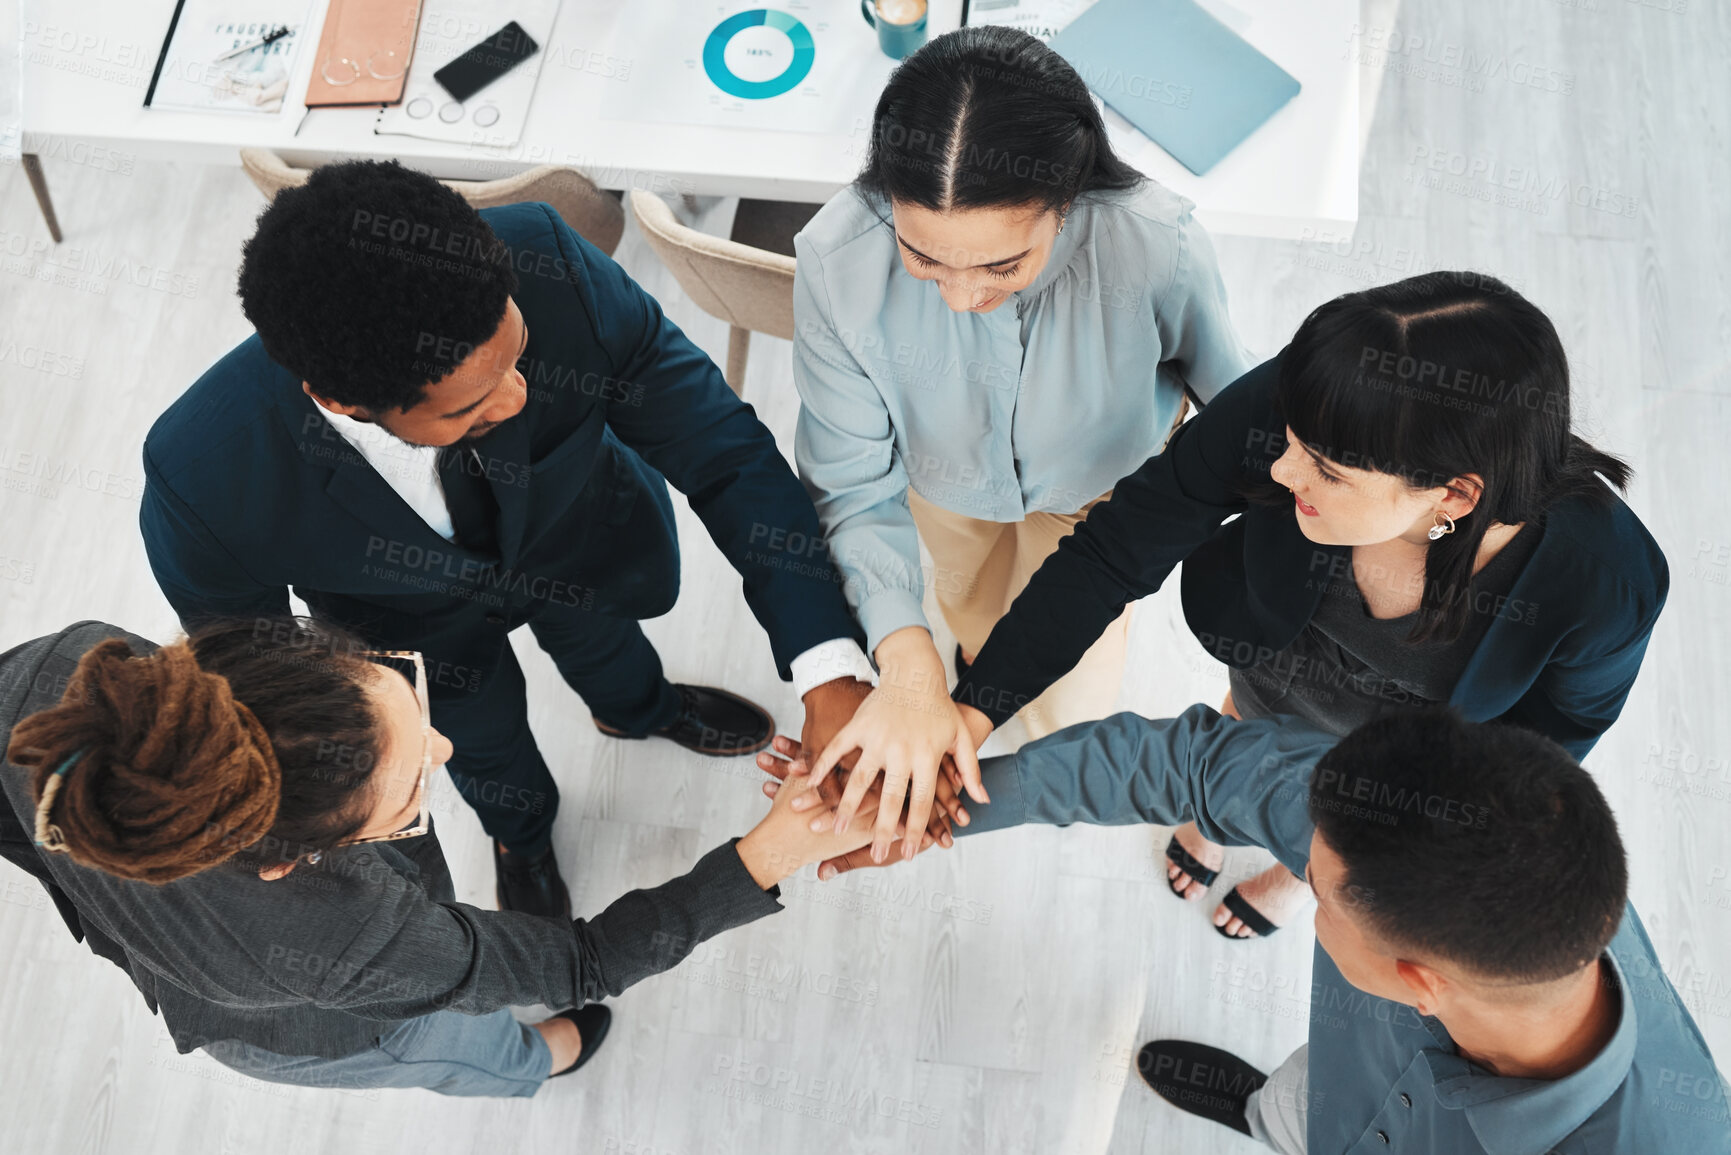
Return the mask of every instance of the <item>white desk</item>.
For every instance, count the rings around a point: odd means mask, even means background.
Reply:
[[[267,147],[304,166],[342,158],[397,158],[442,178],[486,180],[549,162],[577,167],[605,188],[641,188],[660,193],[743,196],[813,202],[826,200],[857,175],[872,107],[858,108],[850,133],[823,135],[611,120],[592,115],[611,81],[602,67],[585,67],[586,53],[607,51],[627,3],[666,0],[563,0],[521,143],[505,151],[372,133],[377,109],[319,109],[301,120],[317,34],[303,45],[282,114],[270,117],[144,109],[141,102],[174,6],[173,0],[25,0],[23,150],[49,159],[99,147],[135,158],[237,164],[240,147]],[[1196,202],[1200,219],[1216,232],[1289,237],[1350,232],[1357,217],[1360,76],[1349,46],[1358,15],[1357,0],[1203,0],[1204,5],[1300,80],[1302,92],[1204,178],[1194,176],[1110,111],[1114,141],[1137,167]],[[931,35],[956,27],[961,0],[934,0]],[[838,19],[858,19],[857,0],[834,0]],[[325,0],[316,0],[312,30],[321,27]]]

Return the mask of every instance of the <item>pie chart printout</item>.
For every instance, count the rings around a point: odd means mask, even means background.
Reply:
[[[705,42],[702,56],[703,70],[713,84],[727,94],[741,99],[760,100],[782,95],[798,86],[810,74],[816,55],[816,46],[810,30],[799,19],[781,10],[757,8],[739,12],[716,25]]]
[[[849,0],[770,0],[772,6],[733,0],[657,0],[625,5],[608,42],[596,48],[631,65],[623,76],[593,80],[603,117],[628,121],[743,128],[793,133],[849,135],[849,151],[837,171],[856,168],[869,134],[869,118],[887,77],[897,63],[879,49],[876,33]]]

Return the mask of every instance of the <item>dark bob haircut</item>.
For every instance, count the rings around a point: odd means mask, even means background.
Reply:
[[[1625,490],[1632,472],[1622,460],[1596,449],[1571,431],[1570,375],[1561,339],[1545,313],[1491,275],[1466,272],[1433,272],[1334,298],[1307,316],[1282,356],[1277,391],[1279,412],[1299,441],[1339,465],[1388,473],[1416,488],[1434,488],[1475,473],[1484,484],[1473,512],[1427,550],[1424,592],[1410,641],[1450,641],[1461,634],[1471,618],[1470,582],[1487,526],[1532,521],[1566,496],[1607,502],[1612,495],[1598,476]]]
[[[1309,814],[1321,839],[1342,859],[1361,921],[1392,947],[1455,962],[1488,981],[1513,984],[1548,982],[1575,973],[1598,957],[1618,929],[1626,901],[1627,873],[1624,852],[1610,807],[1590,775],[1558,744],[1534,732],[1510,725],[1467,722],[1450,709],[1398,711],[1358,727],[1318,761],[1309,786]]]
[[[1131,189],[1146,178],[1114,154],[1086,84],[1068,63],[1039,40],[1014,28],[981,24],[938,36],[903,62],[890,77],[876,106],[868,158],[855,186],[862,193],[939,212],[959,209],[1032,207],[1063,212],[1080,192]]]
[[[297,374],[322,396],[377,413],[408,410],[425,398],[425,388],[454,371],[457,362],[429,357],[426,348],[473,348],[495,335],[518,284],[507,253],[479,213],[458,194],[431,177],[391,162],[334,163],[314,169],[305,185],[282,190],[260,217],[254,236],[244,245],[239,290],[244,311],[272,360]]]

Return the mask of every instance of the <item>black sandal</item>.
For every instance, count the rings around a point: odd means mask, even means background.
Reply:
[[[1272,923],[1245,899],[1235,885],[1222,900],[1227,909],[1259,937],[1267,938],[1281,928]],[[1244,937],[1228,931],[1225,925],[1217,925],[1214,929],[1222,936],[1235,941],[1243,941]]]
[[[1191,880],[1202,884],[1205,888],[1212,884],[1219,876],[1219,870],[1207,868],[1189,854],[1179,842],[1174,833],[1167,846],[1165,852],[1167,858],[1190,876]],[[1182,891],[1175,886],[1173,880],[1168,878],[1168,888],[1173,894],[1188,901]]]

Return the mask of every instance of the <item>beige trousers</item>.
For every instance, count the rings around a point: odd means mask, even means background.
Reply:
[[[932,556],[934,567],[929,579],[947,624],[967,654],[977,654],[993,628],[1042,563],[1107,494],[1073,514],[1032,513],[1020,522],[1005,523],[981,520],[938,507],[910,488],[907,498],[920,536]],[[1130,610],[1129,606],[1086,652],[1076,667],[1018,713],[1032,738],[1039,738],[1071,724],[1105,717],[1115,709],[1126,658]]]

